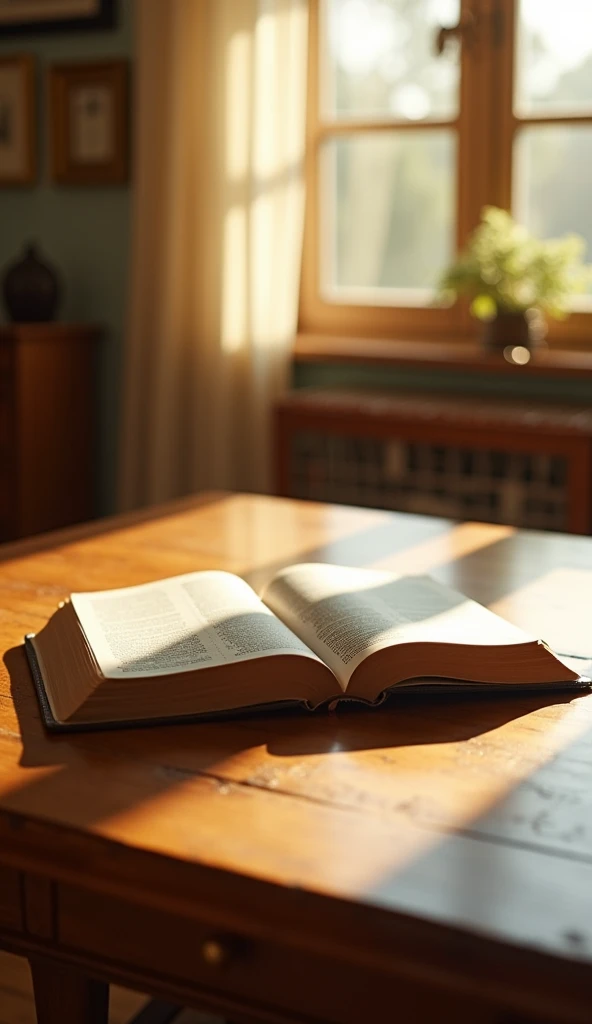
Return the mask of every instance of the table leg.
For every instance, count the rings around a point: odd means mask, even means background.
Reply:
[[[37,1024],[107,1024],[108,1016],[109,984],[88,978],[74,969],[54,961],[42,959],[29,960],[33,984],[36,1008]]]

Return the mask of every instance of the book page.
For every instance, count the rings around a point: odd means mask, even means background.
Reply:
[[[268,586],[262,596],[269,607],[333,670],[344,691],[357,666],[369,655],[383,648],[410,642],[435,642],[469,644],[512,644],[534,639],[463,595],[426,576],[397,577],[385,572],[315,563],[293,566],[280,572]]]
[[[206,571],[176,577],[128,588],[102,592],[71,594],[71,600],[87,641],[104,676],[110,678],[149,677],[183,672],[266,656],[282,654],[298,655],[319,660],[296,635],[270,611],[242,579],[226,572]]]

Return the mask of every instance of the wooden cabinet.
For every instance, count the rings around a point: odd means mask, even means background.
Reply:
[[[95,415],[94,372],[95,351],[100,332],[96,327],[59,324],[10,325],[0,328],[0,542],[72,524],[92,518],[94,511],[95,453],[94,428]]]
[[[592,528],[592,409],[523,399],[509,400],[424,393],[353,392],[304,389],[290,393],[276,408],[277,469],[275,490],[284,496],[442,516],[462,520],[478,520],[530,528],[589,534]]]

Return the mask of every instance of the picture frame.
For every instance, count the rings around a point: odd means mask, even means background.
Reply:
[[[36,175],[36,123],[35,92],[35,58],[31,55],[12,54],[0,57],[0,186],[30,185],[34,182]]]
[[[0,0],[0,37],[38,33],[102,30],[113,28],[116,23],[116,0]]]
[[[55,66],[50,69],[49,102],[50,170],[52,180],[57,183],[79,185],[113,185],[125,183],[128,177],[128,63],[125,59]]]

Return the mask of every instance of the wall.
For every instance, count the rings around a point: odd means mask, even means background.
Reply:
[[[60,271],[65,291],[59,318],[69,321],[99,323],[104,329],[97,374],[97,394],[99,422],[99,443],[97,481],[98,511],[107,512],[114,508],[121,360],[127,286],[130,208],[130,186],[90,187],[55,186],[49,180],[45,81],[48,67],[53,63],[87,61],[112,57],[132,58],[133,52],[133,0],[118,0],[118,26],[112,31],[19,36],[11,40],[0,39],[0,55],[16,52],[34,54],[37,60],[38,162],[37,182],[33,187],[0,189],[0,269],[13,260],[28,240],[36,240],[44,253]]]
[[[299,363],[294,366],[293,383],[294,387],[355,388],[431,391],[436,392],[444,391],[474,395],[490,395],[500,397],[518,397],[589,404],[591,392],[590,378],[586,374],[580,379],[564,379],[547,376],[530,376],[517,368],[515,374],[490,374],[486,372],[466,372],[388,367],[355,364]]]

